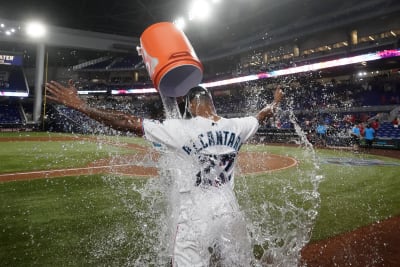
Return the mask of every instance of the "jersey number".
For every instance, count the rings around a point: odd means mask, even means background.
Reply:
[[[215,155],[202,155],[200,158],[200,163],[202,167],[200,171],[196,175],[196,186],[204,185],[208,185],[219,186],[226,183],[230,181],[232,176],[234,164],[236,156],[236,153],[229,153],[231,154]]]

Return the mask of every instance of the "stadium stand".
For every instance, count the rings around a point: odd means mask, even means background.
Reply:
[[[299,125],[311,143],[319,145],[315,132],[317,123],[321,121],[328,127],[326,145],[331,146],[350,146],[350,130],[355,122],[364,125],[375,118],[379,118],[381,124],[374,147],[400,148],[399,131],[389,122],[390,114],[399,104],[397,93],[400,89],[400,80],[398,74],[391,75],[379,74],[362,79],[353,78],[348,80],[323,82],[312,78],[306,78],[301,75],[291,77],[291,83],[286,85],[285,89],[287,98],[282,104],[282,110],[277,119],[266,122],[260,129],[256,138],[264,142],[273,142],[294,143],[298,142],[299,138],[294,128],[295,123]],[[244,116],[253,114],[272,98],[272,89],[282,80],[265,80],[250,82],[245,85],[231,85],[213,91],[215,105],[218,113],[226,117]],[[130,96],[84,96],[91,105],[109,109],[114,109],[132,113],[149,118],[159,118],[163,116],[160,98],[156,95]],[[114,133],[87,118],[82,118],[80,114],[64,108],[57,111],[63,116],[54,117],[53,119],[64,121],[64,125],[49,122],[53,130],[70,131],[82,133]],[[102,86],[115,88],[111,81]],[[380,101],[383,99],[390,99],[389,103]],[[293,112],[294,118],[290,116],[289,111]]]
[[[21,115],[19,106],[18,106],[14,104],[0,104],[0,124],[5,125],[20,124],[24,123],[23,122]]]
[[[136,70],[139,68],[143,67],[142,63],[142,59],[137,56],[127,55],[125,56],[117,56],[113,57],[109,56],[105,57],[102,57],[82,63],[73,67],[73,71],[100,71],[98,70],[105,71],[129,71]]]
[[[383,122],[380,126],[376,133],[376,137],[379,138],[400,139],[400,129],[399,127],[395,127],[393,123],[391,122]]]
[[[298,138],[294,125],[298,124],[311,143],[317,144],[315,130],[318,122],[323,122],[328,129],[326,144],[334,146],[347,146],[349,142],[349,132],[353,124],[365,125],[378,116],[381,126],[377,132],[376,146],[400,148],[398,130],[391,126],[392,114],[400,104],[400,76],[398,65],[393,65],[397,58],[392,58],[390,62],[378,61],[373,65],[363,63],[329,69],[325,71],[306,72],[294,75],[286,75],[279,78],[271,78],[213,88],[214,100],[217,112],[224,117],[244,116],[253,114],[272,99],[273,88],[278,84],[283,85],[287,97],[281,106],[281,113],[274,119],[264,123],[258,133],[258,138],[266,142],[297,142]],[[125,93],[130,89],[148,88],[153,86],[144,67],[140,57],[133,52],[128,54],[108,53],[104,56],[97,55],[96,58],[68,67],[67,75],[74,76],[77,88],[91,105],[131,112],[147,118],[159,118],[163,116],[161,102],[157,94],[141,95],[113,95],[113,91]],[[393,29],[375,33],[370,33],[364,36],[359,36],[358,43],[351,44],[349,40],[335,40],[330,43],[311,42],[308,48],[300,49],[298,55],[293,55],[293,46],[268,47],[268,49],[257,49],[244,53],[237,57],[229,57],[218,62],[214,61],[206,62],[204,81],[213,81],[251,75],[332,60],[390,49],[397,52],[400,29]],[[46,130],[80,133],[116,134],[81,114],[62,107],[48,105],[45,117]],[[19,120],[10,119],[16,114],[4,108],[0,116],[8,118],[17,125],[23,124],[32,116],[32,105],[23,104],[19,111],[26,114]],[[18,88],[23,82],[23,77],[9,76],[9,80]],[[65,82],[69,79],[63,77],[55,80]],[[390,66],[381,68],[388,62]],[[372,44],[371,38],[375,40]]]
[[[26,129],[26,118],[24,112],[20,103],[19,102],[9,101],[3,101],[1,102],[0,103],[0,132],[9,131],[25,131]]]

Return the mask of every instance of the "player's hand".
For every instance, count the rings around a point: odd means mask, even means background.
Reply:
[[[69,79],[68,86],[64,86],[57,82],[53,81],[46,83],[46,98],[57,103],[65,105],[65,106],[77,109],[81,108],[87,104],[78,96],[77,90],[73,85],[73,81]]]
[[[274,103],[278,104],[279,103],[280,103],[283,97],[283,95],[284,95],[282,90],[280,86],[278,86],[275,91],[274,94]]]

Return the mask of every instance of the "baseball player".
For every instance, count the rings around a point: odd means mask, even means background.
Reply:
[[[234,175],[233,171],[240,147],[256,132],[260,123],[272,116],[283,95],[282,90],[278,87],[275,92],[273,102],[264,108],[255,116],[227,119],[217,115],[210,92],[206,88],[198,86],[191,89],[185,97],[187,112],[191,114],[191,119],[168,119],[163,122],[140,118],[134,115],[89,107],[84,100],[77,95],[77,91],[70,81],[67,87],[53,81],[46,84],[48,99],[79,111],[96,120],[117,130],[128,131],[144,137],[158,146],[163,152],[168,154],[167,160],[170,169],[174,171],[174,188],[171,194],[175,205],[172,215],[175,227],[175,232],[171,247],[172,259],[172,265],[180,267],[193,266],[206,266],[217,264],[224,266],[249,266],[253,258],[251,244],[244,219],[239,208],[233,189]]]

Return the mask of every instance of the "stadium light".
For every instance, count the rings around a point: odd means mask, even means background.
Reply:
[[[39,22],[35,21],[27,24],[26,31],[27,35],[33,38],[40,38],[46,35],[46,28],[44,24],[43,24]]]
[[[204,20],[209,17],[209,16],[211,12],[211,8],[209,2],[208,2],[204,0],[195,0],[192,4],[190,9],[189,12],[189,20],[193,20],[197,19]]]
[[[186,25],[185,20],[181,17],[177,19],[173,22],[175,24],[178,29],[183,30],[184,30],[184,29]]]

